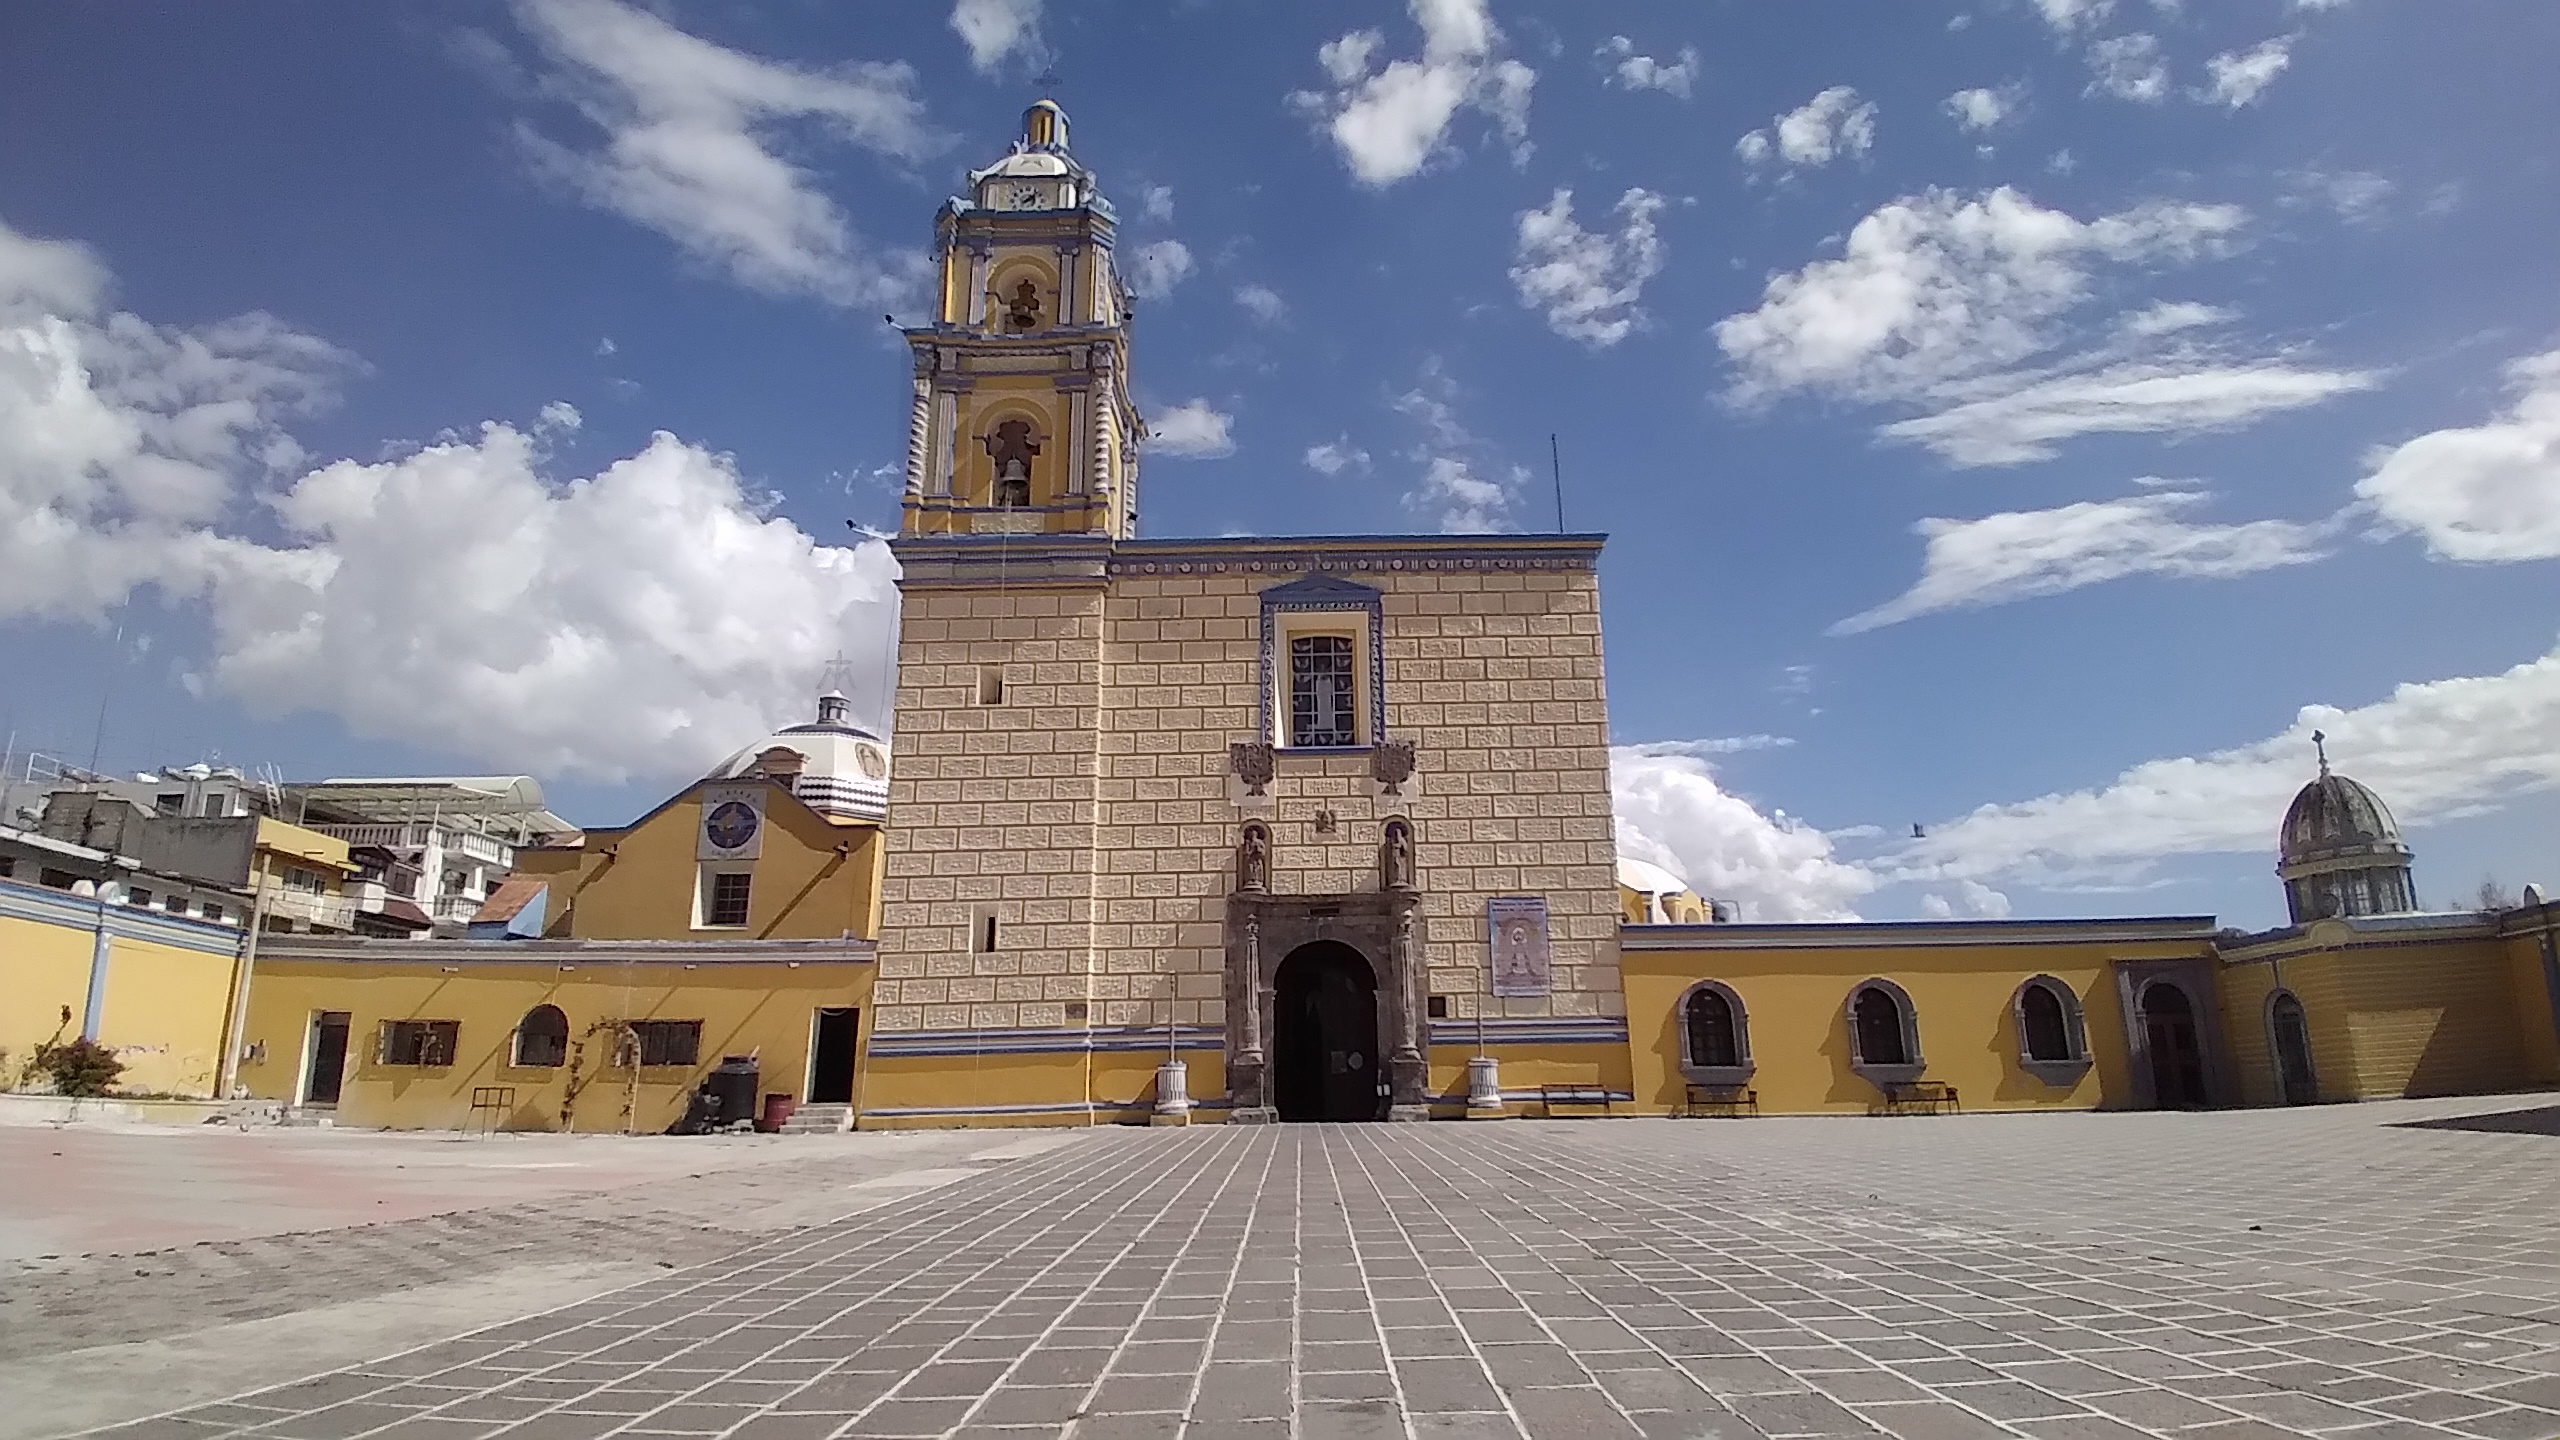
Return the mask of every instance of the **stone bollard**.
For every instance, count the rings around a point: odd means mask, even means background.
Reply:
[[[1177,1059],[1168,1061],[1157,1068],[1158,1096],[1151,1123],[1158,1126],[1188,1125],[1193,1104],[1188,1095],[1186,1063]]]
[[[1476,1056],[1469,1060],[1467,1114],[1469,1119],[1504,1118],[1506,1111],[1500,1085],[1497,1060],[1489,1056]]]

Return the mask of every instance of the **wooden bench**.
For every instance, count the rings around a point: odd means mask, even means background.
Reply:
[[[1546,1085],[1540,1087],[1541,1102],[1547,1116],[1555,1116],[1558,1106],[1598,1107],[1605,1113],[1610,1110],[1614,1097],[1607,1088],[1599,1086],[1565,1085]]]
[[[1682,1114],[1691,1118],[1706,1117],[1737,1118],[1744,1115],[1756,1116],[1758,1112],[1756,1090],[1739,1085],[1706,1085],[1691,1083],[1686,1086],[1685,1102]]]
[[[1958,1090],[1942,1082],[1922,1080],[1886,1086],[1885,1114],[1937,1114],[1961,1111]]]

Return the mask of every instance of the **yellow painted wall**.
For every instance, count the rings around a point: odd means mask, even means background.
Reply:
[[[236,962],[230,953],[207,953],[132,935],[113,933],[99,1042],[114,1050],[127,1067],[115,1087],[120,1092],[211,1097],[216,1086],[224,1016]],[[49,1041],[75,1039],[82,1033],[95,933],[89,924],[60,923],[0,914],[0,1083],[14,1084],[35,1047]],[[235,938],[206,928],[215,943],[237,943]],[[111,921],[124,918],[111,907]]]
[[[2555,994],[2542,957],[2540,931],[2511,935],[2505,940],[2510,980],[2516,999],[2520,1054],[2525,1081],[2531,1084],[2560,1084],[2560,994]]]
[[[580,849],[537,849],[520,852],[514,873],[554,877],[545,925],[546,938],[604,939],[827,939],[849,934],[868,939],[878,935],[880,832],[876,825],[836,825],[774,785],[767,801],[762,849],[750,891],[749,924],[744,928],[694,929],[702,787],[696,785],[627,829],[590,831]]]
[[[449,972],[434,962],[261,960],[244,1038],[264,1048],[263,1060],[242,1065],[241,1081],[259,1098],[297,1101],[313,1015],[326,1010],[350,1013],[348,1060],[337,1117],[344,1124],[393,1128],[466,1128],[478,1121],[471,1107],[475,1087],[511,1087],[513,1102],[498,1122],[502,1128],[536,1130],[571,1128],[582,1131],[662,1132],[682,1115],[687,1096],[724,1054],[758,1054],[762,1093],[804,1094],[814,1013],[820,1007],[858,1006],[868,1032],[872,967],[869,963],[580,963],[575,965],[472,960]],[[703,1021],[699,1061],[692,1066],[642,1069],[634,1092],[632,1071],[611,1067],[615,1032],[598,1022],[646,1019]],[[458,1020],[457,1061],[448,1067],[389,1066],[376,1062],[376,1038],[383,1020]],[[512,1065],[514,1030],[526,1013],[541,1003],[557,1006],[567,1017],[574,1067],[521,1067]],[[861,1100],[862,1068],[856,1065],[856,1101]]]
[[[2093,1108],[2134,1103],[2113,961],[2182,958],[2209,953],[2202,941],[2028,945],[1723,949],[1676,952],[1624,949],[1620,961],[1627,1002],[1636,1109],[1666,1113],[1684,1101],[1677,1000],[1697,979],[1721,979],[1742,997],[1748,1016],[1754,1087],[1763,1113],[1864,1113],[1882,1101],[1880,1091],[1852,1069],[1845,1007],[1852,988],[1872,976],[1891,980],[1907,991],[1917,1012],[1925,1079],[1954,1086],[1965,1110]],[[2013,997],[2021,982],[2042,973],[2068,985],[2080,999],[2092,1066],[2073,1086],[2057,1088],[2022,1068]]]
[[[2528,938],[2522,943],[2532,965],[2520,964],[2517,942],[2480,935],[2445,935],[2394,943],[2320,948],[2234,964],[2225,969],[2226,1030],[2248,1104],[2276,1104],[2281,1100],[2264,1007],[2278,980],[2302,1001],[2312,1037],[2314,1069],[2323,1101],[2494,1092],[2554,1079],[2548,1013],[2537,1004],[2541,987],[2539,954]],[[2326,927],[2314,926],[2307,945],[2320,945]]]

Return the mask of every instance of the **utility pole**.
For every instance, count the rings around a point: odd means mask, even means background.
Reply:
[[[260,866],[258,852],[253,843],[252,856],[253,903],[226,1018],[224,1048],[220,1059],[215,1100],[228,1102],[237,1083],[240,1052],[245,1038],[246,1010],[259,939],[267,909],[268,894],[267,875]]]

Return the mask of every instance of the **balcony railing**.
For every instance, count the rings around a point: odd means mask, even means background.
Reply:
[[[439,827],[425,822],[397,823],[314,824],[307,828],[343,841],[352,846],[372,846],[395,850],[424,850]],[[475,860],[500,865],[512,864],[512,846],[480,832],[448,828],[443,830],[442,845],[449,856],[457,854]]]
[[[272,919],[302,922],[315,929],[345,932],[352,929],[357,906],[354,898],[344,895],[318,894],[292,889],[270,888],[266,896],[267,915]]]

